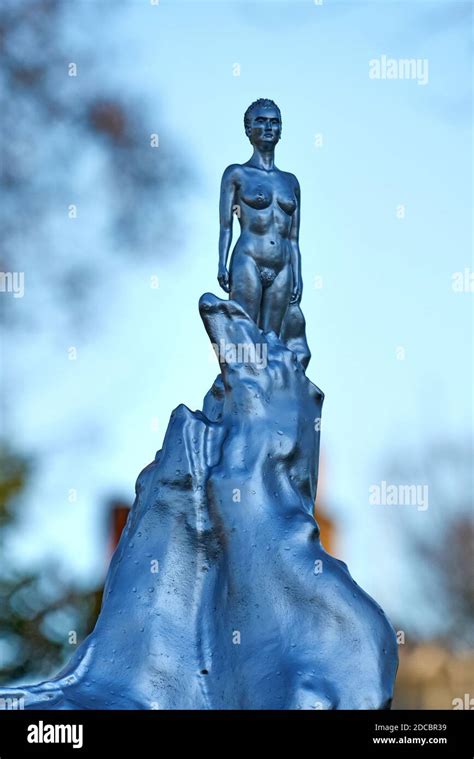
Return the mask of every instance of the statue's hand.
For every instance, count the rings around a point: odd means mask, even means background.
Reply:
[[[290,298],[290,302],[291,304],[300,302],[302,295],[302,283],[301,279],[300,279],[295,286],[293,290]]]
[[[219,267],[218,274],[218,280],[219,284],[224,291],[228,293],[230,292],[230,282],[229,273],[226,267]]]

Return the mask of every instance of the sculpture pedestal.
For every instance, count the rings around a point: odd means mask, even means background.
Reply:
[[[258,346],[259,362],[222,363],[222,371],[204,401],[203,411],[192,412],[182,404],[172,414],[162,449],[137,478],[136,499],[108,572],[101,611],[95,629],[82,643],[69,663],[53,680],[34,686],[0,691],[0,695],[25,695],[25,708],[88,709],[389,709],[399,657],[395,633],[380,607],[354,582],[345,564],[326,553],[320,543],[318,526],[313,516],[319,451],[319,422],[324,394],[307,378],[298,357],[272,333],[264,335],[236,303],[207,294],[200,301],[200,312],[212,343],[230,346]]]

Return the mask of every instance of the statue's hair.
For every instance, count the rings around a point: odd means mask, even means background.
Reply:
[[[248,128],[250,127],[251,121],[252,111],[257,107],[274,107],[278,114],[281,123],[281,113],[279,108],[273,100],[266,98],[260,98],[250,104],[244,115],[244,125],[246,133]]]

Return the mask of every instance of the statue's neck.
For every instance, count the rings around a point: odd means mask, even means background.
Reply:
[[[267,151],[261,151],[255,148],[253,154],[248,162],[248,164],[257,168],[265,170],[270,171],[274,169],[274,148]]]

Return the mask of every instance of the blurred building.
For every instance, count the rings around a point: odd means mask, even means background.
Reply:
[[[460,709],[474,709],[474,652],[453,652],[434,641],[399,646],[400,664],[396,684],[393,708],[414,710],[435,709],[445,710]]]

